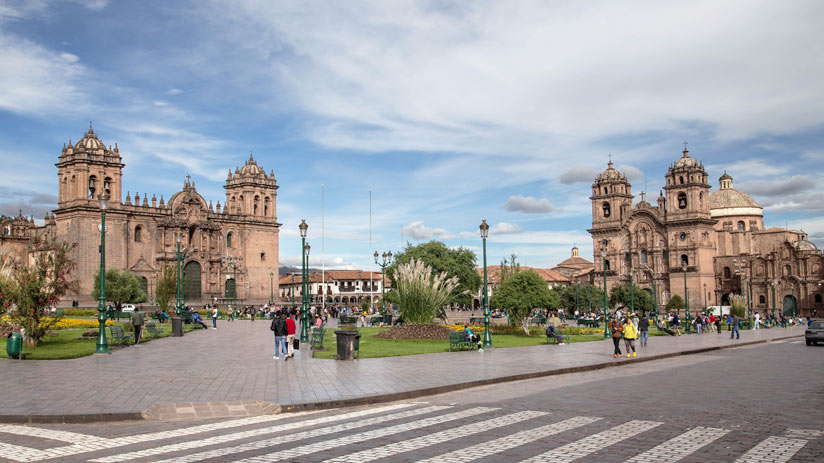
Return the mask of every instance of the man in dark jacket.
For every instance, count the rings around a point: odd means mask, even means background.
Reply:
[[[138,344],[142,333],[142,329],[144,324],[144,314],[136,308],[132,313],[131,317],[131,321],[134,328],[135,344]]]
[[[286,345],[287,325],[283,317],[283,312],[280,312],[277,317],[274,318],[270,326],[270,330],[274,332],[275,347],[273,359],[278,360],[279,358],[279,352],[283,352],[284,360],[287,360],[287,349]]]
[[[649,320],[647,316],[646,312],[642,312],[642,315],[638,322],[638,330],[640,334],[639,342],[640,346],[645,347],[647,346],[649,325]]]

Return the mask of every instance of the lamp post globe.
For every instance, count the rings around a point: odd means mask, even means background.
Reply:
[[[487,261],[486,241],[489,233],[489,226],[484,218],[479,228],[483,244],[483,291],[484,325],[485,329],[482,344],[483,348],[489,348],[493,347],[490,329],[490,319],[488,295]]]
[[[608,309],[607,290],[606,274],[607,270],[606,265],[606,260],[607,252],[605,247],[602,248],[600,253],[602,258],[603,278],[603,306],[604,330],[604,337],[605,339],[609,337],[609,326],[607,316]],[[606,241],[603,245],[606,246]]]
[[[106,230],[105,217],[110,197],[107,193],[103,192],[98,195],[99,206],[101,210],[101,218],[100,231],[101,235],[100,254],[99,296],[98,307],[98,313],[99,330],[95,353],[98,354],[109,354],[108,345],[105,330],[106,313],[105,276],[105,236]]]

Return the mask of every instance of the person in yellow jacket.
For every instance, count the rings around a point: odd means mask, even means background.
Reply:
[[[623,326],[623,336],[625,343],[627,355],[628,359],[630,356],[635,357],[636,355],[634,342],[638,335],[634,324],[629,316],[624,319]]]

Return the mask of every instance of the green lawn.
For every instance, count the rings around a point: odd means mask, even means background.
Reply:
[[[385,357],[447,352],[449,347],[449,340],[394,340],[375,338],[374,335],[387,328],[360,328],[357,330],[361,333],[360,346],[360,358],[367,358]],[[546,336],[537,336],[493,335],[493,344],[496,348],[547,345]],[[314,358],[334,359],[336,354],[336,337],[333,329],[329,329],[325,332],[323,347],[327,350],[314,352]],[[577,342],[596,341],[604,338],[599,335],[576,335],[570,337],[570,342]]]
[[[55,360],[76,358],[94,354],[97,338],[85,339],[78,339],[86,329],[66,329],[54,331],[57,336],[46,336],[39,346],[33,348],[23,344],[23,354],[25,359],[40,360]],[[159,337],[166,337],[171,336],[171,323],[157,326],[164,333]],[[110,351],[122,347],[113,343],[108,328],[106,332]],[[158,338],[151,338],[145,330],[141,344]],[[184,332],[195,330],[194,325],[184,325]],[[127,331],[126,334],[129,339],[129,346],[133,340],[133,333]]]

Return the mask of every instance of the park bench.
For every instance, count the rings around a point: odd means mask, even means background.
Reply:
[[[469,325],[479,325],[484,323],[484,317],[470,317]]]
[[[154,323],[146,323],[145,328],[149,335],[158,337],[162,335],[162,331],[158,329],[156,324]]]
[[[378,325],[382,323],[383,323],[384,320],[383,316],[374,316],[376,317],[371,317],[369,320],[369,324],[372,326]]]
[[[126,336],[123,327],[119,325],[112,325],[109,326],[112,339],[113,342],[119,344],[128,344],[130,338]]]
[[[547,344],[558,344],[558,342],[557,338],[553,335],[554,336],[547,335]],[[570,343],[570,335],[566,334],[565,335],[562,331],[561,336],[565,343]]]
[[[353,325],[357,323],[358,319],[357,317],[353,316],[341,316],[340,319],[340,324],[343,325],[348,325],[352,324]]]
[[[576,323],[580,326],[591,327],[595,328],[599,327],[600,323],[598,319],[589,319],[579,318]]]
[[[449,351],[452,351],[453,346],[458,348],[460,351],[465,345],[471,349],[475,346],[472,342],[465,340],[464,333],[461,331],[450,331],[449,336]]]
[[[322,349],[324,336],[326,330],[322,327],[318,328],[315,328],[312,333],[311,342],[311,350],[318,350]]]
[[[544,325],[546,325],[547,321],[547,317],[533,317],[530,321],[531,324]]]
[[[131,314],[125,312],[112,310],[107,312],[108,319],[111,320],[115,320],[119,322],[120,318],[129,319],[131,316]]]

